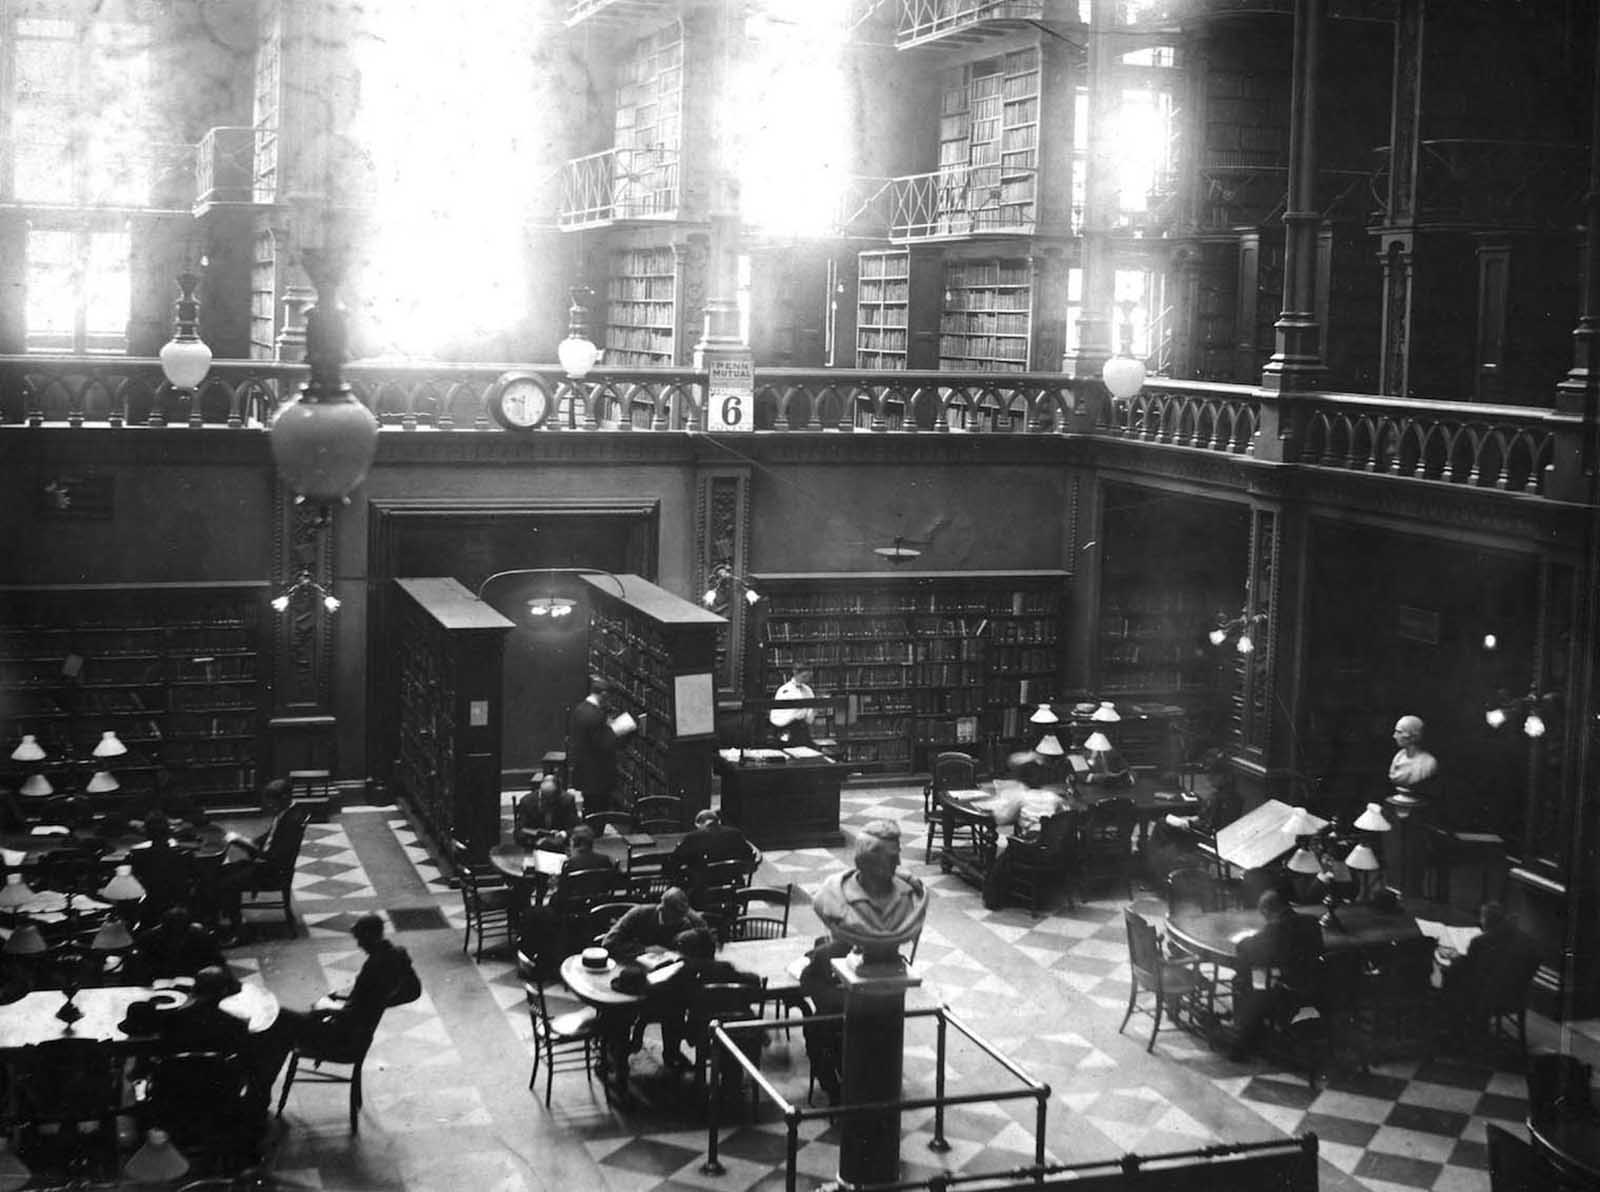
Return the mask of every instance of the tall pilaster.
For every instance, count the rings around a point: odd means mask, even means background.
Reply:
[[[1112,244],[1118,204],[1112,123],[1117,104],[1113,80],[1115,58],[1115,6],[1112,0],[1092,0],[1087,76],[1088,112],[1084,223],[1082,240],[1083,304],[1078,326],[1078,341],[1065,356],[1064,369],[1071,377],[1099,379],[1104,365],[1114,349],[1112,337],[1115,282]]]

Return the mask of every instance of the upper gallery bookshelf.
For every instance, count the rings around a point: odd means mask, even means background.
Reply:
[[[771,693],[796,665],[813,669],[813,687],[819,694],[844,696],[841,758],[855,770],[871,773],[925,771],[932,754],[944,748],[991,754],[1026,741],[1028,706],[1061,696],[1063,675],[1063,608],[1069,573],[1043,570],[1011,572],[863,573],[800,573],[755,575],[750,579],[766,596],[750,623],[755,645],[749,652],[752,688]]]
[[[43,763],[21,767],[42,772],[57,794],[82,795],[93,770],[107,769],[121,786],[102,800],[141,814],[154,802],[189,799],[211,809],[255,805],[260,743],[265,739],[266,584],[243,582],[204,585],[172,584],[16,587],[0,589],[0,736],[8,755],[24,734],[33,734],[48,756]],[[106,731],[114,732],[129,752],[102,765],[93,761],[92,750]]]
[[[1025,47],[954,69],[945,75],[941,103],[939,164],[940,178],[936,231],[952,235],[1005,231],[1030,235],[1036,221],[1040,88],[1040,55],[1038,47]]]
[[[1032,280],[1029,260],[1017,259],[949,260],[945,266],[945,306],[940,325],[939,360],[941,369],[1026,372],[1029,362]]]
[[[670,247],[617,250],[612,256],[606,291],[607,307],[605,336],[606,364],[623,367],[674,364],[676,332],[675,311],[676,272],[674,250]]]

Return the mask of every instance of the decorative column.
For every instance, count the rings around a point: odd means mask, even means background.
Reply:
[[[738,302],[738,259],[741,230],[737,145],[728,114],[738,110],[733,67],[737,53],[744,45],[743,6],[719,5],[712,16],[713,75],[709,92],[719,99],[712,117],[713,144],[709,159],[713,170],[709,215],[710,233],[707,290],[701,339],[694,344],[692,360],[695,370],[707,370],[727,364],[736,370],[753,367],[752,351],[741,337]]]
[[[1275,326],[1275,352],[1262,372],[1262,420],[1256,446],[1257,459],[1291,461],[1296,457],[1293,410],[1279,405],[1280,396],[1317,389],[1325,372],[1319,344],[1321,330],[1316,317],[1316,266],[1321,215],[1314,207],[1318,166],[1316,124],[1320,69],[1320,44],[1325,15],[1325,0],[1296,0],[1294,13],[1288,177],[1283,294],[1283,308]]]
[[[1414,280],[1415,228],[1421,116],[1423,41],[1423,0],[1402,0],[1395,28],[1395,52],[1385,221],[1378,248],[1383,271],[1382,347],[1379,393],[1403,397],[1407,391],[1410,349],[1411,306]]]
[[[1116,108],[1113,86],[1115,8],[1111,0],[1092,0],[1086,85],[1089,103],[1085,187],[1085,204],[1082,243],[1083,303],[1078,326],[1078,344],[1065,358],[1063,368],[1072,378],[1099,380],[1106,360],[1113,352],[1112,330],[1115,287],[1112,239],[1117,203],[1116,178],[1112,160],[1111,121]]]

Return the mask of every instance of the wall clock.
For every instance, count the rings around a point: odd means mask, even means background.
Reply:
[[[486,403],[491,417],[507,431],[526,431],[538,428],[545,422],[551,412],[553,402],[544,382],[536,373],[507,372],[497,380],[487,396]]]

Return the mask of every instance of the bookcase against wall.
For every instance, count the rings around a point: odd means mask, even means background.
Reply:
[[[608,365],[623,367],[672,365],[675,361],[676,313],[676,271],[674,250],[669,247],[623,249],[612,254],[606,288],[606,323],[604,333],[605,360]]]
[[[1028,258],[997,258],[993,259],[955,259],[946,261],[944,283],[945,304],[940,323],[939,365],[942,369],[1025,372],[1029,364],[1032,298],[1032,271]]]
[[[628,804],[645,796],[671,795],[683,798],[686,814],[709,806],[715,738],[715,683],[716,633],[727,620],[634,574],[582,576],[595,597],[589,630],[589,670],[609,680],[617,700],[640,722],[640,729],[626,738],[618,760],[620,791]]]
[[[935,365],[931,330],[937,316],[941,276],[936,257],[901,249],[864,251],[858,254],[857,348],[856,367],[863,369],[932,369]]]
[[[671,20],[654,33],[635,41],[628,56],[618,65],[620,75],[615,96],[613,202],[620,218],[670,214],[678,207],[679,155],[681,144],[683,44],[680,23]]]
[[[952,69],[944,77],[941,102],[937,231],[952,235],[1005,231],[1030,235],[1037,219],[1037,179],[1041,74],[1039,49],[1034,45]]]
[[[266,584],[245,582],[203,585],[171,584],[25,587],[0,588],[0,739],[7,757],[23,734],[33,734],[49,756],[40,764],[11,763],[15,780],[41,772],[57,794],[82,795],[94,770],[107,769],[121,785],[117,792],[90,801],[140,813],[154,803],[191,801],[218,810],[255,805],[266,714],[266,674],[270,655]],[[106,731],[114,731],[129,752],[102,764],[91,752]]]
[[[454,837],[471,849],[484,852],[498,842],[501,763],[502,663],[505,636],[512,623],[452,578],[407,578],[394,581],[404,595],[396,614],[399,683],[394,778],[402,794],[438,840]]]
[[[775,691],[795,665],[811,666],[817,693],[845,696],[840,759],[859,772],[883,774],[925,771],[932,754],[944,749],[965,749],[981,756],[1000,755],[1026,741],[1028,706],[1060,696],[1063,681],[1064,605],[1069,576],[1065,571],[870,573],[795,573],[754,575],[751,580],[765,596],[751,625],[752,690]]]

